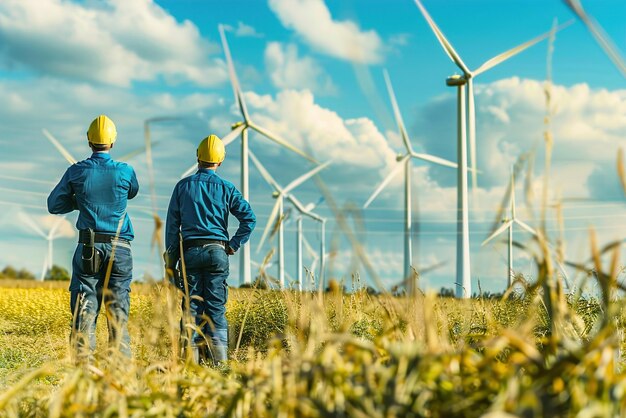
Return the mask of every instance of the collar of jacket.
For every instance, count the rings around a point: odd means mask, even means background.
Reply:
[[[107,159],[107,160],[112,158],[108,152],[94,152],[91,156],[90,158],[94,158]]]
[[[206,168],[199,168],[197,172],[208,173],[216,174],[216,171],[212,169]]]

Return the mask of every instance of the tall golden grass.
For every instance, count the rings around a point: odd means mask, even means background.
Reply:
[[[67,342],[70,320],[67,291],[59,288],[3,288],[0,303],[1,324],[0,345],[1,378],[0,411],[1,416],[359,416],[363,417],[416,416],[434,417],[467,416],[624,416],[626,409],[626,383],[623,358],[625,317],[616,294],[619,288],[618,245],[599,250],[591,234],[591,266],[578,266],[592,272],[591,280],[598,280],[601,297],[592,300],[575,294],[566,295],[551,263],[550,252],[541,238],[532,244],[540,276],[530,284],[520,277],[525,293],[509,293],[505,299],[455,300],[417,292],[412,297],[374,296],[360,289],[348,295],[337,291],[319,294],[251,289],[233,289],[227,308],[231,334],[230,343],[231,361],[226,369],[194,365],[180,356],[180,295],[168,286],[157,283],[133,286],[130,326],[134,355],[131,362],[106,349],[104,324],[99,324],[99,349],[94,363],[83,368],[71,364]]]

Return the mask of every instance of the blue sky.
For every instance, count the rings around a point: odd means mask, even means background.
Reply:
[[[0,111],[0,230],[0,267],[9,264],[39,272],[46,252],[46,241],[23,222],[28,215],[45,231],[56,221],[45,213],[45,198],[68,165],[41,133],[46,127],[80,160],[88,155],[84,133],[92,118],[105,112],[117,123],[119,135],[114,158],[143,145],[143,120],[157,116],[177,116],[183,120],[152,125],[153,140],[161,142],[154,151],[159,212],[163,218],[171,190],[182,172],[194,162],[195,145],[211,131],[223,136],[238,119],[219,39],[217,24],[225,24],[231,51],[253,120],[312,152],[317,159],[335,161],[321,176],[339,205],[362,206],[374,189],[395,166],[395,154],[403,150],[385,88],[382,70],[388,69],[414,149],[456,161],[455,91],[445,85],[446,77],[458,71],[441,48],[412,0],[342,0],[121,1],[7,0],[0,3],[0,91],[5,104]],[[626,215],[615,167],[617,150],[626,145],[626,93],[623,77],[579,21],[556,35],[553,59],[553,164],[550,179],[550,202],[563,197],[567,259],[584,260],[589,254],[588,226],[596,226],[601,244],[626,235]],[[507,183],[510,165],[524,152],[537,150],[532,180],[534,199],[526,201],[521,180],[516,191],[520,218],[536,226],[541,195],[547,42],[543,42],[476,78],[479,187],[471,201],[472,286],[490,290],[502,290],[506,273],[506,247],[502,244],[479,247],[490,228]],[[476,68],[489,58],[549,30],[555,17],[561,24],[575,17],[563,1],[472,1],[424,0],[425,7],[470,68]],[[444,262],[443,267],[422,276],[423,288],[452,287],[454,277],[456,185],[454,171],[416,162],[413,171],[414,216],[420,227],[414,239],[414,258],[418,267]],[[402,178],[398,175],[363,215],[366,229],[360,236],[374,266],[386,286],[402,279]],[[143,188],[129,210],[137,232],[134,247],[136,277],[159,274],[158,254],[149,247],[152,230],[147,166],[144,156],[131,160]],[[253,134],[250,147],[279,182],[284,185],[310,168],[306,161]],[[626,2],[603,0],[582,3],[622,51],[626,49]],[[329,207],[323,202],[317,210],[329,218],[329,276],[348,279],[354,266],[352,250],[335,227]],[[260,219],[252,240],[254,260],[260,261],[270,247],[255,251],[273,202],[271,190],[251,167],[251,202]],[[76,238],[73,234],[74,213],[62,225],[54,245],[54,262],[68,267]],[[220,174],[239,185],[238,143],[231,144]],[[294,277],[294,222],[286,225],[287,272]],[[319,201],[321,193],[312,181],[294,191],[304,203]],[[527,255],[516,252],[515,269],[531,277],[534,273]],[[305,223],[309,242],[316,248],[319,236],[313,223]],[[557,238],[554,210],[549,211],[551,239]],[[234,258],[231,269],[231,283],[238,283],[238,260]],[[530,238],[516,231],[516,239],[526,243]]]

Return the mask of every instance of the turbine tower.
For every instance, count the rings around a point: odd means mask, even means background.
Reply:
[[[472,172],[472,182],[474,190],[477,184],[476,175],[475,111],[473,85],[473,78],[514,56],[550,36],[553,32],[552,30],[496,56],[486,61],[474,71],[470,71],[461,58],[446,38],[422,4],[420,0],[414,0],[417,6],[446,53],[462,72],[462,75],[455,75],[446,79],[447,86],[457,87],[457,152],[458,158],[457,179],[457,254],[456,297],[468,298],[471,296],[470,254],[469,247],[469,226],[467,172],[467,142],[466,135],[469,135],[469,147]],[[572,23],[568,22],[556,29],[562,29]]]
[[[481,243],[482,247],[506,230],[508,233],[508,276],[507,289],[512,285],[514,278],[514,274],[512,262],[513,258],[513,225],[516,224],[532,234],[533,236],[537,236],[537,232],[531,227],[524,222],[518,219],[516,215],[515,192],[515,175],[513,169],[511,171],[509,203],[509,218],[504,217],[502,220],[503,224]]]
[[[384,76],[388,92],[392,105],[397,125],[407,153],[398,155],[397,160],[400,163],[390,172],[368,199],[363,206],[365,210],[370,204],[399,171],[404,167],[404,189],[405,193],[404,218],[405,222],[404,229],[404,260],[403,279],[411,277],[412,259],[412,213],[411,190],[411,177],[412,159],[415,158],[448,167],[456,168],[457,164],[441,158],[426,154],[415,152],[413,148],[407,131],[406,130],[387,71],[385,69]]]
[[[232,131],[222,138],[225,146],[241,134],[241,192],[244,199],[249,200],[249,183],[248,144],[248,127],[272,141],[293,152],[300,155],[310,161],[317,164],[316,160],[274,133],[258,125],[252,121],[249,115],[238,80],[223,27],[222,25],[218,25],[223,48],[228,67],[230,80],[232,86],[236,104],[241,114],[243,120],[232,125]],[[240,272],[241,280],[244,284],[251,284],[250,245],[244,245],[241,249],[240,266],[241,274]],[[190,169],[185,172],[182,177],[191,173],[196,169],[195,163]]]
[[[281,187],[273,178],[252,151],[248,150],[250,158],[265,180],[274,190],[273,197],[276,198],[276,202],[272,210],[257,249],[259,251],[268,235],[273,224],[277,221],[278,225],[278,277],[281,288],[284,288],[284,279],[285,275],[284,268],[284,237],[283,210],[284,198],[286,198],[295,205],[298,210],[306,211],[302,205],[290,192],[298,186],[328,166],[332,162],[330,161],[318,166],[294,180],[285,187]],[[323,223],[322,219],[318,217],[321,223]]]
[[[297,252],[297,278],[299,285],[299,290],[303,291],[303,274],[304,270],[303,263],[303,245],[305,241],[303,233],[303,217],[308,217],[316,221],[320,224],[321,233],[320,248],[320,253],[325,254],[325,229],[326,219],[313,212],[316,205],[312,203],[306,206],[305,206],[291,193],[286,196],[299,213],[296,223],[297,234],[296,232],[297,244],[296,248]],[[319,281],[323,282],[324,261],[323,257],[319,257],[320,263],[320,274]],[[311,252],[312,248],[309,248],[309,252]],[[308,247],[311,246],[307,243]]]

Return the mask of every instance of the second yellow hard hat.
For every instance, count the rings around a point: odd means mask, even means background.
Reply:
[[[105,115],[100,115],[92,121],[87,132],[88,141],[93,144],[108,145],[113,144],[116,140],[117,133],[115,125],[112,120]]]
[[[217,136],[212,134],[202,140],[197,149],[197,154],[198,160],[208,163],[220,163],[224,160],[225,156],[225,148],[223,143],[221,139]]]

